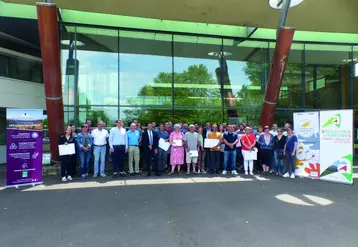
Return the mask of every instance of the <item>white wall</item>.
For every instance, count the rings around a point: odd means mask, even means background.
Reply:
[[[46,109],[44,89],[44,85],[43,84],[24,81],[2,77],[0,77],[0,107],[11,108],[36,109]]]
[[[0,107],[5,108],[11,108],[34,109],[46,109],[44,89],[44,85],[42,84],[2,77],[0,77]],[[0,164],[6,162],[6,149],[4,145],[0,145]]]

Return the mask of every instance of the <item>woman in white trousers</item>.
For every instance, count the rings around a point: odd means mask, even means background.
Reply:
[[[251,128],[247,127],[245,129],[245,136],[244,134],[241,138],[242,148],[242,152],[244,160],[244,165],[245,175],[251,174],[249,175],[254,175],[253,173],[254,159],[248,158],[248,157],[250,154],[250,152],[256,152],[255,148],[254,150],[256,143],[256,139],[255,135],[252,134],[252,132]],[[249,170],[250,172],[250,173],[248,172]]]

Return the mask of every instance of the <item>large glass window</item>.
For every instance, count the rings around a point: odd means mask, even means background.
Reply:
[[[120,106],[154,105],[163,106],[172,106],[172,35],[168,35],[153,33],[134,32],[124,31],[120,31]]]
[[[191,36],[180,36],[174,35],[174,106],[190,106],[203,107],[207,106],[218,107],[222,106],[221,88],[220,63],[220,56],[222,49],[222,39],[206,38]]]
[[[148,107],[139,106],[135,107],[121,107],[120,110],[120,119],[128,126],[132,121],[136,119],[143,127],[145,127],[147,123],[155,121],[157,123],[164,122],[173,121],[173,115],[172,108],[170,107],[160,107],[158,106],[154,107],[152,106]]]
[[[351,46],[321,45],[305,44],[306,72],[306,107],[318,109],[333,109],[348,108],[348,87],[351,70],[348,65],[351,61],[350,55],[352,48]]]

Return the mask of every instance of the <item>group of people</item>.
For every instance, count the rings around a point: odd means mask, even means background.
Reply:
[[[112,156],[113,178],[127,175],[124,164],[127,155],[129,176],[140,175],[140,163],[141,157],[145,159],[147,175],[151,176],[152,172],[158,177],[165,173],[174,174],[176,170],[180,174],[182,170],[182,166],[186,165],[186,174],[215,173],[238,175],[238,170],[244,170],[245,175],[254,175],[254,172],[261,172],[265,175],[273,173],[279,176],[295,178],[295,157],[298,141],[290,124],[286,123],[283,130],[279,129],[276,123],[271,128],[259,126],[256,130],[251,124],[229,125],[225,123],[218,125],[207,122],[204,127],[194,124],[179,123],[174,125],[170,122],[162,123],[157,127],[155,122],[148,123],[144,131],[136,119],[126,129],[122,120],[116,120],[116,126],[107,131],[104,121],[99,121],[97,129],[92,127],[92,121],[88,120],[81,127],[81,132],[77,134],[75,125],[67,126],[64,133],[60,138],[60,144],[66,145],[72,143],[76,146],[75,154],[61,156],[62,163],[61,172],[62,181],[71,181],[76,171],[77,158],[79,160],[82,179],[87,179],[90,165],[93,159],[93,177],[106,177],[106,167],[108,170],[109,157]]]

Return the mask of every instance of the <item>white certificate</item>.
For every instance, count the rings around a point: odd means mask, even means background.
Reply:
[[[164,151],[168,151],[169,147],[170,147],[170,143],[165,141],[163,138],[160,138],[159,143],[159,148],[163,149]]]
[[[190,158],[191,157],[198,157],[199,155],[198,151],[196,150],[191,150],[193,151],[189,151]]]
[[[218,139],[205,139],[204,142],[204,148],[213,148],[213,147],[218,145],[220,140]]]
[[[173,140],[173,142],[174,146],[175,146],[179,147],[183,145],[183,144],[182,140]]]
[[[58,145],[59,150],[59,154],[60,156],[69,155],[75,154],[75,147],[74,143],[69,143],[71,144],[63,145]]]

